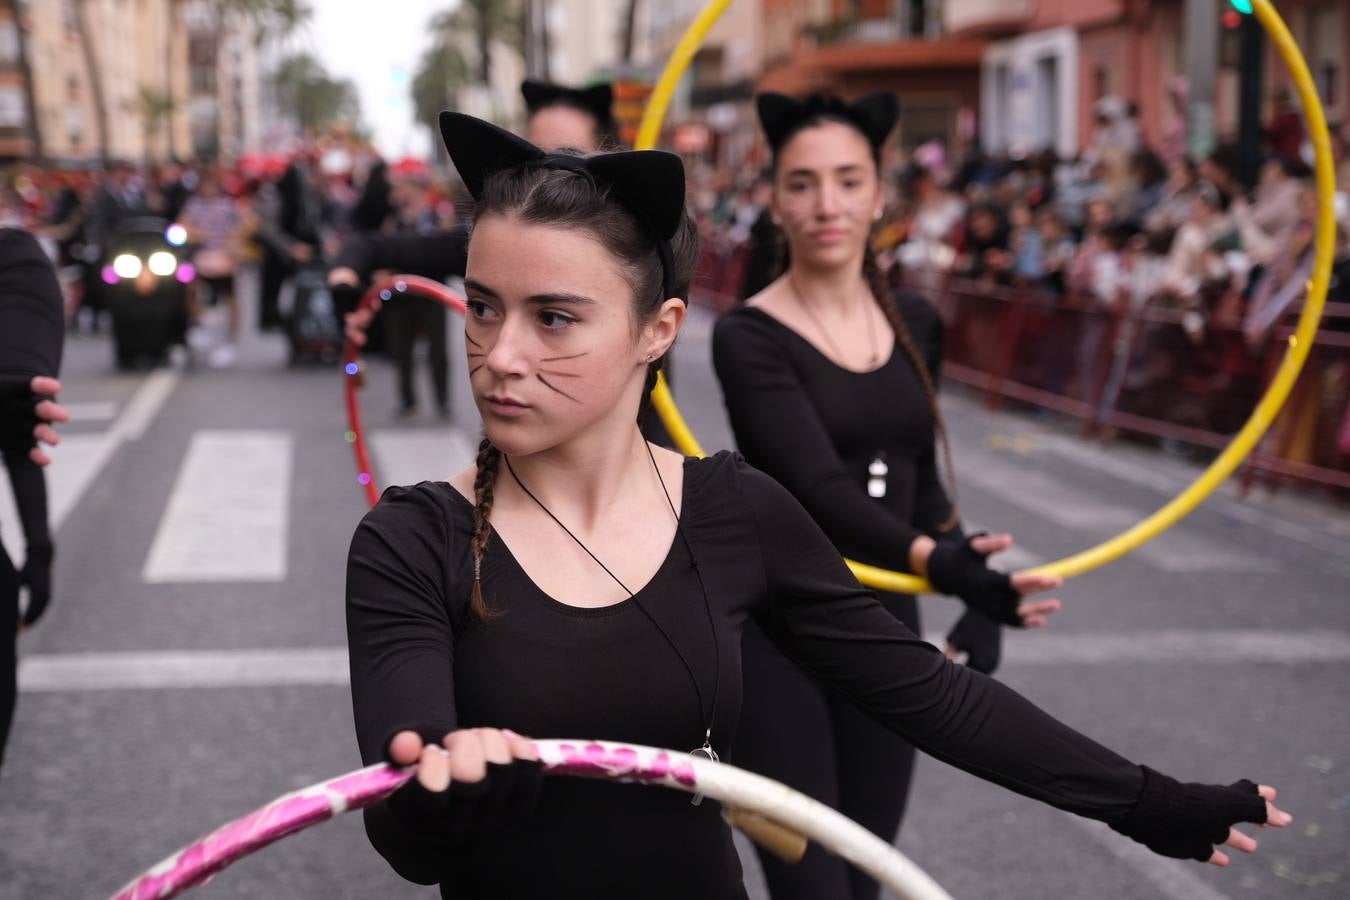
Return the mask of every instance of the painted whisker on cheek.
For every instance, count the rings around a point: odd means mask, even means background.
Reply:
[[[579,403],[580,401],[576,398],[558,388],[547,380],[544,377],[542,373],[536,373],[536,378],[548,388],[570,400]]]
[[[588,355],[591,351],[585,351],[570,355],[550,357],[541,359],[540,362],[547,363],[551,362],[573,360]]]
[[[543,370],[542,374],[552,377],[567,378],[578,378],[583,377],[581,373],[566,372],[554,370]]]

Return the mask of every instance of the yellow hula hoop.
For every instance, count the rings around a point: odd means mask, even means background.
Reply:
[[[1167,530],[1195,509],[1227,479],[1254,448],[1287,399],[1310,352],[1328,292],[1335,240],[1334,196],[1335,182],[1330,142],[1324,110],[1305,60],[1286,26],[1270,0],[1253,0],[1253,11],[1271,39],[1295,82],[1314,151],[1318,207],[1314,262],[1306,303],[1283,359],[1271,383],[1242,428],[1210,466],[1174,498],[1140,523],[1092,548],[1031,571],[1071,578],[1116,560]],[[648,149],[654,144],[672,92],[698,46],[731,0],[713,0],[697,18],[677,48],[650,99],[639,135],[638,149]],[[653,404],[679,448],[688,455],[706,456],[683,418],[663,378],[652,392]],[[900,593],[922,593],[934,590],[926,580],[910,574],[882,569],[848,560],[849,566],[864,585]]]

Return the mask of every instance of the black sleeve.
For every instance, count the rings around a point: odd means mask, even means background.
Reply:
[[[455,729],[457,720],[453,687],[453,632],[450,613],[447,557],[451,549],[445,513],[425,487],[387,489],[379,504],[364,517],[352,539],[347,566],[346,610],[354,718],[362,760],[367,765],[385,760],[388,741],[400,730],[445,733]],[[441,881],[448,860],[436,836],[409,827],[392,812],[387,801],[365,810],[366,829],[372,844],[401,876],[424,885]]]
[[[30,377],[40,375],[55,377],[59,372],[63,347],[64,325],[61,289],[53,266],[38,242],[31,234],[17,229],[0,229],[0,373]]]
[[[941,481],[937,460],[936,439],[916,459],[916,492],[914,508],[914,523],[930,536],[948,538],[964,536],[959,522],[949,524],[953,513],[953,505]],[[909,329],[914,343],[924,361],[935,389],[940,385],[941,368],[946,327],[936,309],[921,296],[908,292],[896,292],[895,297],[897,305]]]
[[[881,508],[851,479],[771,324],[749,314],[732,312],[718,321],[713,334],[713,361],[739,451],[796,497],[826,533],[867,550],[878,559],[892,560],[891,567],[910,571],[909,546],[924,532]]]
[[[441,280],[451,276],[463,276],[466,270],[468,238],[467,228],[457,228],[431,235],[355,235],[344,242],[334,267],[347,267],[356,271],[364,280],[373,271],[384,269]]]
[[[966,667],[949,662],[938,649],[918,638],[881,606],[871,592],[860,586],[819,528],[786,491],[764,475],[745,466],[740,477],[744,498],[755,517],[767,585],[766,629],[772,638],[795,660],[925,752],[981,778],[1075,814],[1115,824],[1125,821],[1134,809],[1146,782],[1142,768],[1059,722],[1009,688]]]

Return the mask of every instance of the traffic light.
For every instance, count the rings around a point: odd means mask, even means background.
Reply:
[[[1242,14],[1253,14],[1252,0],[1229,0],[1230,5],[1238,12]]]

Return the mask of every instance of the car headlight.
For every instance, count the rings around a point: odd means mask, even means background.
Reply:
[[[166,277],[172,275],[175,271],[178,265],[176,257],[168,251],[158,251],[151,254],[148,260],[148,268],[155,276]]]
[[[142,262],[136,255],[125,253],[114,258],[112,267],[115,274],[121,279],[134,279],[142,272]]]

